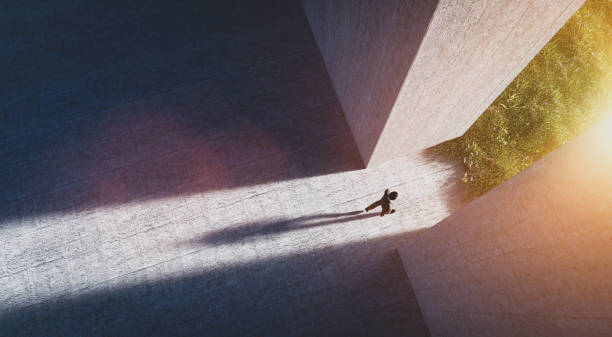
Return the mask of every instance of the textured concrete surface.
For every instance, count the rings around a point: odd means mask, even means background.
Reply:
[[[376,1],[370,0],[348,1],[302,0],[302,4],[315,37],[339,100],[342,106],[364,163],[368,164],[378,142],[406,75],[422,41],[437,4],[438,0],[390,1]]]
[[[450,182],[457,173],[455,167],[418,156],[401,158],[375,169],[364,170],[300,4],[292,1],[180,1],[90,2],[64,0],[51,2],[2,2],[0,11],[1,69],[6,76],[1,89],[0,249],[0,336],[86,335],[328,336],[426,336],[427,329],[395,249],[420,229],[435,224],[461,204],[460,194]],[[386,186],[399,190],[398,213],[385,218],[356,212],[379,197]]]
[[[302,0],[303,5],[335,89],[344,110],[364,162],[372,165],[418,151],[461,135],[479,116],[580,6],[584,0],[554,0],[534,1],[526,0],[466,1],[444,0],[386,1],[382,3],[368,0],[350,1]]]
[[[612,115],[606,121],[546,156],[516,176],[468,205],[439,224],[416,237],[399,250],[432,336],[612,336]]]

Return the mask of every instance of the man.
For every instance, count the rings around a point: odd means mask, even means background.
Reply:
[[[382,210],[380,214],[381,217],[385,215],[386,214],[392,214],[396,211],[393,209],[391,209],[391,200],[395,200],[397,198],[398,194],[398,193],[394,191],[389,193],[389,189],[386,189],[382,198],[379,200],[366,207],[365,210],[367,212],[379,206],[381,206]]]

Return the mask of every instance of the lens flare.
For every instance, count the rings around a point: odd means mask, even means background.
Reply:
[[[612,112],[610,112],[600,121],[601,129],[602,127],[601,133],[603,140],[603,142],[604,150],[608,150],[606,154],[612,154]]]

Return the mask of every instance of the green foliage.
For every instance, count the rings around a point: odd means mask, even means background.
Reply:
[[[583,6],[545,46],[463,136],[436,146],[433,150],[442,156],[463,160],[467,170],[462,180],[467,184],[468,196],[477,196],[482,194],[521,171],[532,163],[591,126],[605,114],[605,104],[610,101],[612,83],[612,0],[587,0]]]

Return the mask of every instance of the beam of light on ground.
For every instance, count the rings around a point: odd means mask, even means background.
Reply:
[[[0,226],[3,249],[0,262],[0,310],[31,305],[66,295],[72,296],[103,288],[125,286],[174,277],[196,272],[216,270],[294,254],[302,254],[322,249],[411,231],[433,225],[448,215],[449,181],[459,181],[452,165],[424,161],[420,158],[403,158],[371,169],[245,187],[224,191],[217,191],[73,211],[64,214],[56,213],[6,220]],[[356,213],[380,196],[385,187],[397,189],[401,195],[393,206],[399,210],[396,214],[382,218],[374,214]]]

